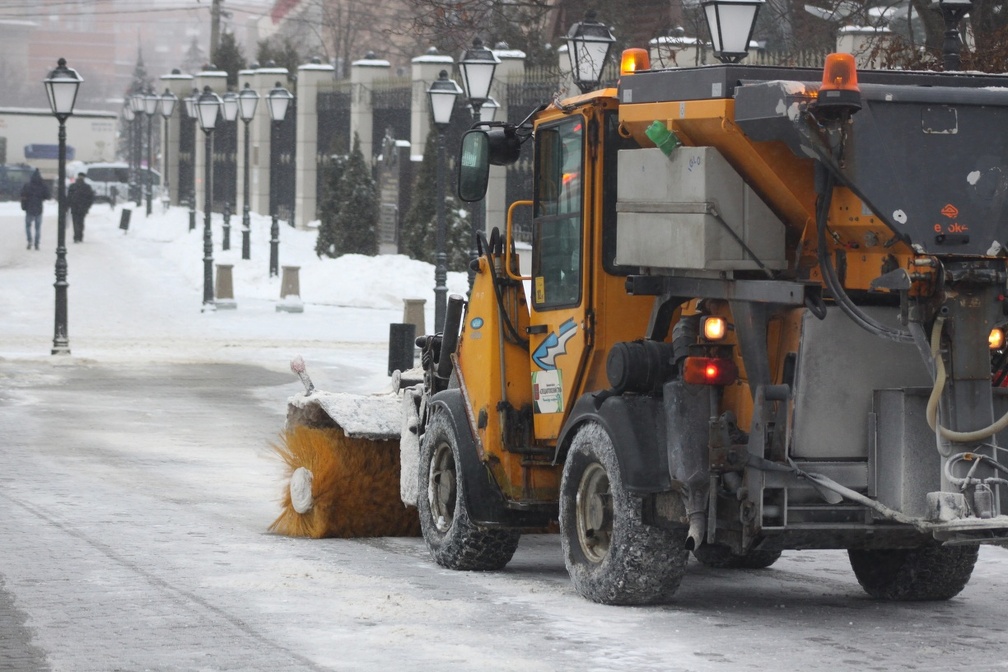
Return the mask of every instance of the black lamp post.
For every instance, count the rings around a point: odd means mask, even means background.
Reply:
[[[961,63],[961,57],[962,43],[958,28],[961,21],[973,8],[972,0],[938,0],[939,7],[945,24],[945,32],[943,46],[943,66],[945,71],[956,71],[960,69]]]
[[[222,111],[224,122],[233,123],[237,120],[239,106],[237,94],[230,92],[226,92],[222,98]],[[223,221],[223,229],[222,250],[226,251],[230,249],[230,216],[232,208],[230,203],[225,203]]]
[[[155,94],[151,89],[144,95],[144,110],[148,118],[147,135],[147,169],[144,174],[145,178],[146,198],[146,214],[148,218],[152,213],[152,168],[153,164],[152,149],[152,136],[153,118],[157,114],[160,101],[160,97]]]
[[[471,47],[463,52],[459,61],[459,66],[468,101],[471,107],[473,119],[477,121],[484,122],[482,109],[485,103],[490,100],[490,91],[496,67],[501,61],[489,48],[485,47],[479,38],[474,38]],[[477,237],[484,227],[484,217],[485,201],[481,199],[473,204],[471,221],[472,235],[470,243],[468,277],[470,290],[474,282],[475,276],[474,262],[477,258]],[[490,108],[495,112],[497,108]]]
[[[127,134],[126,140],[127,152],[128,174],[129,183],[127,187],[128,193],[124,195],[125,201],[131,201],[136,169],[135,140],[136,130],[133,122],[136,116],[132,109],[131,100],[127,97],[123,109],[123,119],[127,122],[125,126]]]
[[[145,95],[141,92],[136,92],[130,96],[130,104],[139,129],[135,134],[135,168],[133,191],[131,195],[131,200],[138,206],[142,204],[142,184],[143,128],[143,115],[145,111]]]
[[[204,284],[203,311],[215,310],[212,270],[213,261],[211,224],[213,197],[213,187],[212,183],[213,169],[213,134],[222,104],[221,98],[206,85],[203,92],[195,102],[196,110],[200,126],[205,133],[204,214]]]
[[[57,67],[51,71],[43,82],[46,88],[52,113],[59,121],[58,144],[58,194],[57,259],[55,267],[55,322],[53,346],[51,354],[70,354],[68,337],[67,278],[67,269],[65,237],[66,203],[66,135],[65,120],[72,115],[79,86],[83,80],[76,71],[66,66],[66,60],[60,57]]]
[[[573,80],[583,94],[595,89],[599,86],[603,68],[608,59],[615,40],[612,34],[604,24],[596,21],[596,14],[594,10],[589,10],[584,21],[578,22],[572,25],[566,37],[568,52]]]
[[[238,96],[239,113],[244,125],[243,204],[242,233],[242,259],[246,260],[250,259],[250,209],[249,202],[250,198],[249,183],[250,165],[249,167],[250,151],[249,125],[254,116],[259,98],[259,94],[246,82],[245,86]]]
[[[196,181],[195,158],[195,141],[194,139],[192,162],[192,182],[189,186],[189,231],[195,230],[196,224],[196,212],[195,208],[196,200]],[[196,108],[196,102],[200,95],[198,89],[193,88],[192,92],[184,101],[186,109],[186,115],[190,122],[188,123],[196,124],[198,115]]]
[[[737,63],[748,55],[748,49],[760,7],[764,4],[764,0],[705,0],[701,3],[705,11],[705,16],[711,36],[714,55],[723,63]]]
[[[445,248],[446,228],[445,205],[445,157],[444,136],[450,122],[456,98],[464,92],[454,80],[449,79],[447,71],[441,70],[438,78],[427,91],[434,124],[438,133],[436,184],[436,206],[437,220],[436,243],[435,294],[435,332],[442,330],[445,316],[447,287],[446,286],[446,252]]]
[[[169,133],[170,119],[178,102],[177,96],[167,88],[166,88],[160,99],[160,107],[161,113],[164,119],[164,140],[163,144],[164,150],[164,186],[170,202],[169,174],[170,176],[169,150],[170,146],[169,139]]]
[[[274,146],[279,126],[285,119],[290,103],[295,96],[277,81],[275,86],[267,96],[267,105],[272,122],[272,130],[270,146],[270,199],[273,206],[271,214],[271,228],[269,274],[271,277],[279,274],[278,257],[279,229],[276,205],[276,163],[279,153]]]

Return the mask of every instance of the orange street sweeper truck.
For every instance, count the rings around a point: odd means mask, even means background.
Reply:
[[[376,403],[388,445],[404,501],[437,564],[460,570],[493,570],[507,565],[523,532],[558,524],[566,568],[579,594],[605,604],[657,604],[673,599],[691,553],[702,563],[719,567],[766,568],[786,549],[843,548],[864,591],[881,600],[942,600],[958,594],[970,578],[980,543],[1004,543],[1008,535],[1007,398],[992,382],[992,353],[1001,348],[1008,304],[1008,76],[856,70],[849,55],[830,55],[823,69],[730,65],[651,70],[632,51],[617,86],[545,104],[525,122],[477,125],[464,136],[458,161],[460,197],[475,202],[485,193],[489,166],[515,162],[524,143],[532,143],[533,189],[480,246],[471,296],[451,298],[439,333],[420,337],[422,377]],[[291,399],[288,426],[339,427],[352,436],[368,432],[343,426],[341,408],[366,401],[313,391]],[[532,210],[531,276],[520,276],[511,222],[520,207]],[[304,475],[290,489],[314,497]],[[350,472],[353,487],[368,489],[368,481]],[[348,515],[368,517],[367,506]]]

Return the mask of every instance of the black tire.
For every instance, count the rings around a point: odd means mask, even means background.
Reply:
[[[644,524],[641,520],[642,500],[625,490],[611,439],[602,427],[595,423],[587,423],[576,431],[566,461],[561,482],[560,516],[561,543],[567,569],[576,591],[583,597],[602,604],[619,605],[661,604],[670,601],[678,588],[687,566],[688,552],[685,547],[687,528],[673,531]]]
[[[875,599],[894,601],[929,601],[948,600],[961,592],[970,579],[978,554],[978,546],[943,546],[933,543],[914,549],[848,550],[852,568],[862,588]]]
[[[720,569],[762,569],[772,566],[781,556],[781,551],[753,550],[741,555],[734,554],[728,547],[718,544],[708,544],[704,543],[692,552],[699,562],[708,567]]]
[[[470,520],[464,498],[457,439],[453,424],[445,410],[435,412],[425,431],[420,452],[418,506],[422,534],[432,558],[441,566],[455,570],[474,570],[481,571],[501,569],[510,561],[518,545],[520,533],[515,529],[479,527]]]

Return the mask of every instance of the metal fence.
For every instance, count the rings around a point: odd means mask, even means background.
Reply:
[[[217,212],[223,212],[226,204],[230,207],[231,213],[235,212],[237,191],[237,155],[238,121],[229,122],[220,118],[214,131],[213,146],[214,175],[213,188],[213,209]]]
[[[376,154],[380,152],[386,135],[396,139],[410,139],[412,85],[408,79],[397,78],[376,83],[372,93],[372,145]],[[370,159],[374,157],[364,157]]]

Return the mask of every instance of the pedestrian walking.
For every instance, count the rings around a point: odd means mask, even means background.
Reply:
[[[94,200],[95,195],[93,189],[85,180],[85,173],[79,173],[74,183],[70,185],[67,195],[68,203],[71,213],[74,233],[73,242],[82,242],[84,233],[84,221]]]
[[[25,214],[26,235],[28,242],[28,249],[34,248],[39,250],[40,232],[43,209],[43,202],[51,197],[50,187],[42,178],[39,170],[35,169],[29,181],[21,189],[21,206]],[[34,243],[32,236],[32,226],[34,222]]]

